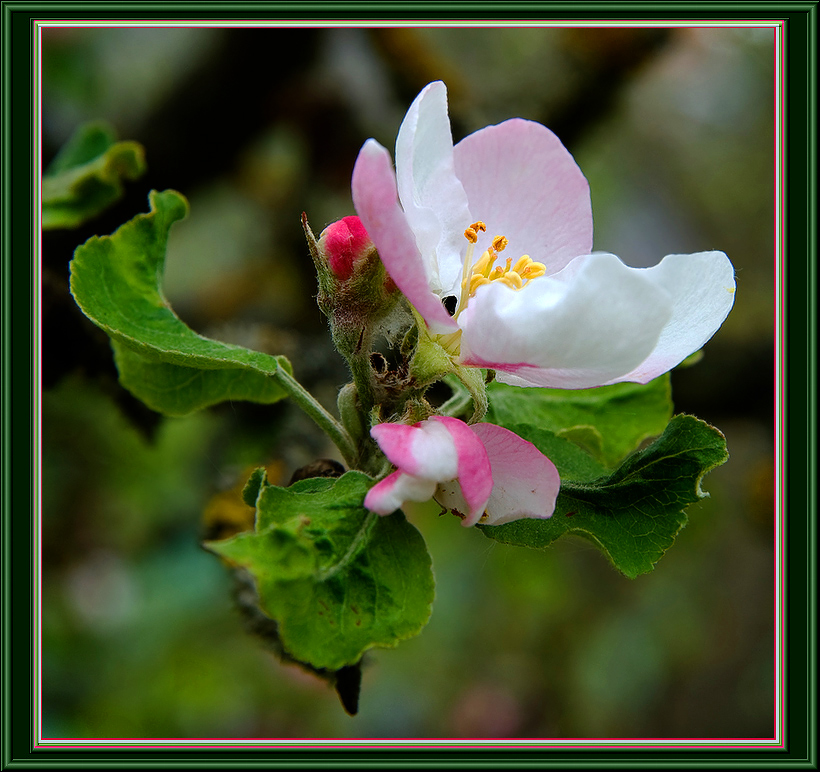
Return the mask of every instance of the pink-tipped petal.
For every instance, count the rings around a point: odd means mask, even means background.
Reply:
[[[431,421],[426,421],[412,426],[386,423],[374,426],[371,430],[371,434],[390,462],[399,469],[413,476],[438,482],[454,479],[459,474],[459,458],[453,435],[444,425]]]
[[[400,127],[396,142],[396,168],[398,195],[419,250],[426,265],[433,290],[443,297],[454,290],[461,278],[462,264],[467,245],[462,233],[472,222],[466,194],[454,171],[453,144],[447,104],[447,91],[444,82],[437,81],[425,87],[411,105]]]
[[[435,482],[414,477],[401,471],[397,471],[382,480],[370,489],[366,495],[363,507],[380,515],[388,515],[400,508],[407,501],[425,502],[432,498],[436,488]]]
[[[665,289],[645,276],[645,271],[628,267],[612,254],[595,254],[577,258],[559,273],[534,279],[517,292],[499,281],[480,287],[458,320],[462,328],[461,359],[464,364],[491,368],[517,377],[531,385],[576,389],[598,386],[629,372],[643,361],[654,348],[671,314],[671,297]]]
[[[507,237],[509,241],[503,257],[511,256],[513,261],[525,254],[546,265],[548,274],[557,272],[576,256],[588,254],[592,248],[592,214],[588,183],[572,156],[550,130],[538,123],[516,118],[480,130],[464,138],[454,148],[455,170],[466,192],[471,214],[487,224],[487,232],[482,234],[476,248],[478,256],[497,234]]]
[[[451,417],[433,416],[427,423],[437,423],[445,427],[453,439],[458,460],[458,481],[467,509],[462,525],[472,527],[482,516],[493,489],[493,477],[489,459],[483,444],[472,428],[462,421]]]
[[[507,429],[488,423],[481,423],[470,427],[486,448],[491,466],[494,485],[486,509],[484,524],[498,525],[522,518],[549,518],[554,513],[556,498],[560,488],[559,474],[554,464],[532,444]]]
[[[371,138],[362,148],[355,164],[352,181],[352,194],[356,211],[375,246],[390,277],[435,333],[453,332],[457,327],[437,296],[430,290],[430,277],[416,243],[415,238],[397,198],[396,178],[388,151]]]
[[[688,356],[701,348],[716,332],[728,315],[734,303],[736,286],[733,266],[726,255],[719,250],[685,255],[669,255],[655,266],[643,270],[644,276],[663,288],[672,297],[672,317],[662,330],[659,340],[650,355],[632,371],[608,382],[632,381],[646,383],[673,368]]]

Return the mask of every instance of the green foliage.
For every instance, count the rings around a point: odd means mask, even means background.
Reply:
[[[577,534],[592,541],[622,573],[631,578],[651,570],[669,547],[687,520],[683,509],[707,495],[701,489],[701,478],[709,471],[725,462],[728,456],[724,437],[717,429],[692,416],[678,415],[673,418],[662,435],[649,446],[627,458],[619,468],[610,473],[573,445],[549,432],[524,424],[507,427],[533,443],[556,463],[562,478],[562,485],[553,516],[547,520],[524,519],[498,526],[480,527],[484,534],[499,542],[542,549],[564,534]]]
[[[546,429],[579,445],[607,467],[614,467],[644,440],[661,434],[671,417],[673,409],[669,374],[665,374],[647,384],[623,383],[582,390],[569,390],[542,388],[524,388],[493,382],[488,389],[490,407],[486,420],[508,427],[512,423],[531,423]]]
[[[113,130],[105,124],[90,123],[81,126],[63,147],[44,174],[42,181],[42,225],[43,229],[74,228],[91,219],[121,198],[124,192],[122,182],[139,178],[146,170],[144,150],[140,144],[131,141],[117,142]]]
[[[122,385],[152,408],[168,415],[182,415],[225,400],[244,400],[268,404],[287,396],[272,378],[280,369],[291,372],[288,360],[209,339],[194,332],[177,317],[162,294],[161,284],[169,229],[173,223],[185,217],[188,210],[187,201],[176,191],[150,193],[151,212],[137,216],[109,236],[94,236],[76,250],[71,265],[71,292],[83,312],[112,338]]]
[[[265,484],[256,472],[242,494],[247,502],[256,490],[256,528],[222,541],[205,543],[208,548],[253,575],[262,611],[277,623],[280,642],[289,656],[312,667],[334,670],[357,663],[365,651],[375,646],[393,647],[401,640],[418,634],[429,618],[434,591],[430,557],[419,532],[398,512],[383,518],[365,510],[361,503],[373,480],[361,473],[350,471],[338,479],[310,478],[285,488]]]
[[[280,386],[274,381],[253,371],[237,369],[207,370],[154,361],[141,355],[114,341],[113,347],[121,384],[141,399],[149,407],[168,416],[179,416],[226,401],[251,401],[261,403],[274,403],[285,396]],[[290,363],[280,357],[282,367],[291,372]]]

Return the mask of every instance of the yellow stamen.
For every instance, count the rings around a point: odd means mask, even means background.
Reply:
[[[545,275],[547,267],[540,263],[532,262],[519,272],[522,278],[533,279]]]
[[[485,251],[472,268],[472,273],[487,276],[496,256],[488,251]]]
[[[509,271],[502,276],[499,280],[516,290],[522,288],[524,283],[519,274],[513,271]]]
[[[477,288],[482,285],[491,283],[491,279],[478,274],[474,274],[471,278],[470,282],[469,291],[469,296],[473,296]]]
[[[482,253],[481,257],[473,264],[472,259],[474,247],[478,240],[478,232],[486,232],[485,222],[477,221],[469,226],[464,233],[465,237],[470,243],[465,258],[461,286],[461,294],[460,301],[453,315],[455,319],[466,307],[469,301],[479,287],[494,281],[500,281],[515,290],[520,290],[531,280],[546,274],[546,265],[534,261],[527,255],[523,255],[513,264],[512,258],[507,258],[504,266],[494,266],[498,253],[504,250],[509,243],[506,237],[498,235],[494,238],[490,247]]]
[[[532,264],[532,261],[528,255],[524,255],[518,259],[512,269],[514,271],[520,274],[528,265]]]

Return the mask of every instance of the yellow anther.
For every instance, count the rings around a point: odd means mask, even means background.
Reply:
[[[545,275],[546,271],[546,265],[536,262],[532,262],[519,272],[523,279],[533,279]]]
[[[523,287],[524,282],[519,274],[513,271],[509,271],[500,278],[501,281],[516,290]]]
[[[532,279],[545,275],[546,265],[534,261],[527,255],[520,256],[513,265],[513,258],[507,258],[504,266],[494,265],[499,253],[507,247],[509,242],[505,236],[497,235],[490,245],[473,265],[472,261],[473,249],[478,240],[478,234],[487,230],[484,222],[478,221],[469,226],[464,233],[470,244],[465,255],[461,285],[461,297],[452,317],[457,318],[466,307],[469,301],[479,287],[494,281],[500,281],[515,290],[521,289]]]
[[[512,270],[520,274],[521,274],[523,270],[533,263],[531,259],[528,255],[524,255],[520,257],[513,267]]]
[[[474,274],[471,279],[470,284],[470,288],[469,295],[472,296],[475,292],[479,286],[491,283],[491,279],[481,275]]]
[[[472,273],[487,276],[490,268],[495,260],[496,255],[486,250],[472,268]]]

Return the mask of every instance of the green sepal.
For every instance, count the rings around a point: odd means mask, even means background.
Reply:
[[[364,652],[373,647],[391,647],[419,632],[428,619],[435,590],[430,557],[420,534],[399,511],[385,518],[365,510],[361,502],[374,481],[362,472],[351,471],[336,479],[314,477],[284,488],[264,484],[258,491],[255,529],[218,542],[206,542],[206,547],[251,574],[254,580],[261,610],[277,624],[279,639],[289,657],[313,667],[334,670],[359,662]]]
[[[144,150],[140,144],[131,141],[117,142],[113,130],[103,123],[90,123],[79,127],[49,166],[42,178],[42,226],[44,230],[60,228],[75,228],[99,214],[124,195],[123,180],[135,180],[145,172],[146,167]]]
[[[478,526],[486,536],[504,543],[543,549],[565,534],[579,535],[593,542],[620,572],[630,578],[650,571],[670,546],[687,521],[684,508],[708,495],[701,490],[701,480],[706,473],[725,462],[728,457],[724,436],[715,428],[692,416],[678,415],[672,419],[661,436],[646,448],[631,455],[612,473],[568,441],[544,430],[523,424],[507,427],[534,444],[557,465],[562,482],[554,513],[550,519],[522,519],[498,526]]]
[[[441,379],[447,374],[454,370],[453,355],[431,337],[424,321],[414,309],[412,309],[418,330],[418,340],[410,364],[410,375],[413,381],[420,386],[425,386]]]
[[[293,372],[287,359],[216,341],[197,334],[176,316],[162,293],[161,286],[169,228],[188,214],[188,203],[181,194],[170,190],[163,192],[152,191],[149,196],[151,212],[138,215],[109,236],[95,236],[76,249],[71,265],[71,291],[82,312],[112,338],[121,381],[126,388],[155,410],[170,415],[180,415],[227,400],[244,400],[269,404],[287,395],[273,378],[279,371]]]

